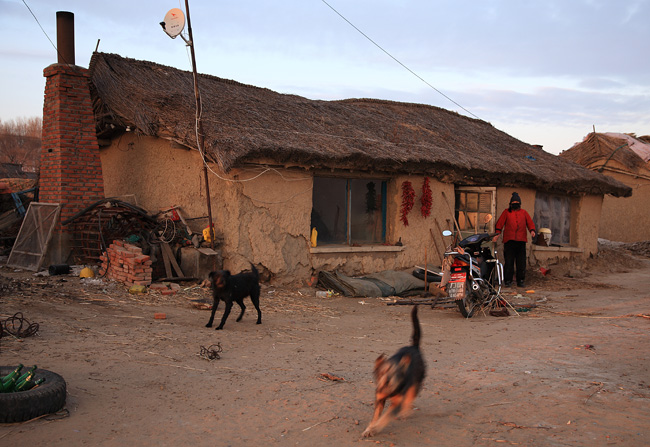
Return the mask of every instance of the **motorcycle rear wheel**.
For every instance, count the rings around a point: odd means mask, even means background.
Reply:
[[[470,280],[466,280],[465,287],[465,293],[462,299],[456,301],[458,307],[462,315],[466,318],[470,318],[473,316],[478,304],[472,295],[473,293]]]

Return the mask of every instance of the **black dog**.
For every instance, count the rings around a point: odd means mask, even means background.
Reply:
[[[389,358],[382,354],[375,360],[374,373],[376,382],[375,409],[373,417],[370,423],[363,433],[364,437],[372,436],[380,431],[393,419],[398,416],[406,416],[412,408],[412,404],[420,389],[425,376],[425,365],[419,347],[420,338],[421,334],[416,305],[411,312],[413,326],[412,345],[401,348],[396,354]],[[381,415],[388,398],[391,404],[387,412]]]
[[[209,274],[213,292],[213,303],[211,315],[206,327],[212,327],[213,322],[216,310],[221,299],[225,302],[226,307],[220,323],[216,330],[222,329],[230,313],[234,300],[241,308],[241,312],[236,321],[239,322],[244,315],[245,307],[243,300],[246,296],[250,296],[251,300],[257,311],[258,315],[257,324],[261,324],[261,311],[259,305],[260,290],[259,279],[259,274],[255,267],[251,264],[251,272],[242,272],[232,276],[229,270],[216,271]]]

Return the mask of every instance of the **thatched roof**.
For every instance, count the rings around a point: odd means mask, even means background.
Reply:
[[[631,172],[635,172],[641,168],[649,169],[648,162],[650,155],[650,136],[635,137],[629,134],[599,133],[594,132],[587,135],[582,142],[576,144],[560,154],[561,157],[587,167],[594,169],[602,168],[613,160],[618,162]]]
[[[530,187],[550,192],[628,195],[631,189],[621,183],[550,154],[537,147],[522,142],[496,129],[489,123],[432,106],[370,99],[351,99],[339,101],[310,100],[207,75],[199,75],[205,147],[208,157],[226,171],[241,164],[261,159],[270,160],[277,164],[315,168],[345,169],[359,171],[429,175],[443,181],[471,185]],[[135,60],[112,54],[94,53],[90,65],[91,86],[99,137],[108,139],[129,126],[140,134],[168,139],[196,149],[195,102],[192,73],[150,62]]]

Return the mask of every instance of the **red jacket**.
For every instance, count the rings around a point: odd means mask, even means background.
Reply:
[[[511,240],[527,242],[527,235],[526,230],[533,232],[535,228],[533,221],[526,210],[519,208],[521,209],[508,211],[510,210],[506,209],[503,211],[496,224],[496,232],[500,235],[503,231],[503,243],[507,242]]]

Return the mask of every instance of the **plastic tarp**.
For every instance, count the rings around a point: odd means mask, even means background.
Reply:
[[[347,276],[335,271],[331,272],[321,271],[318,277],[319,284],[329,290],[332,290],[347,297],[376,297],[397,296],[402,295],[415,290],[420,290],[424,291],[424,281],[415,277],[410,273],[391,270],[385,271],[357,278]]]

